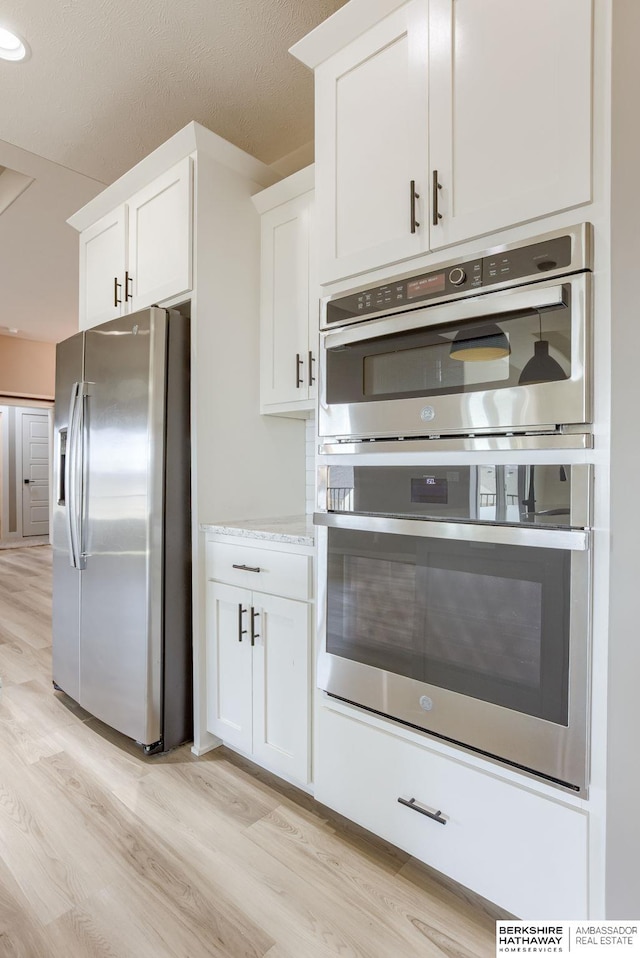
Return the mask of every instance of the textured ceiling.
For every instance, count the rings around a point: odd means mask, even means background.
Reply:
[[[0,163],[35,178],[35,183],[0,216],[0,327],[19,328],[19,336],[56,342],[77,330],[77,234],[64,222],[69,215],[193,119],[270,165],[313,140],[313,81],[310,72],[288,53],[288,48],[347,2],[343,0],[54,0],[0,0],[0,25],[13,29],[29,42],[32,57],[19,64],[0,60]]]
[[[287,52],[289,47],[345,3],[341,0],[122,0],[0,0],[0,22],[27,38],[33,56],[22,64],[0,62],[0,86],[3,106],[0,122],[0,138],[108,184],[191,120],[196,120],[268,164],[313,139],[312,75]]]

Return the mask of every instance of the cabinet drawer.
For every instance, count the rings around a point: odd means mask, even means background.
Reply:
[[[587,913],[587,813],[423,748],[323,707],[320,711],[315,798],[517,916],[526,918],[583,918]],[[398,802],[399,797],[433,813],[440,811],[444,825]]]
[[[303,600],[308,600],[312,597],[311,584],[311,557],[306,555],[272,551],[265,549],[211,541],[206,542],[206,560],[207,578],[271,594]]]

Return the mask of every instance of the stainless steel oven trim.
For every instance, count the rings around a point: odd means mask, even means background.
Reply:
[[[575,530],[589,530],[591,525],[593,478],[593,465],[586,463],[575,463],[570,466],[570,504],[569,527],[564,527],[556,530],[563,536],[568,532]],[[344,518],[359,519],[368,524],[371,517],[355,513],[330,513],[328,509],[329,464],[321,464],[317,470],[317,498],[318,512],[314,513],[314,524],[319,525],[353,528],[358,528],[335,520]],[[467,520],[457,524],[464,528],[494,528],[507,530],[519,529],[535,537],[521,544],[542,545],[536,534],[550,530],[534,526],[498,526],[494,523],[474,520]],[[420,527],[424,522],[453,524],[454,520],[446,519],[430,519],[420,518],[405,520],[389,517],[389,522],[408,521],[418,525],[417,533],[408,533],[426,536],[439,534],[430,530],[422,531]],[[487,537],[482,540],[476,535],[460,535],[459,538],[467,538],[489,542],[508,541],[492,537],[492,533],[487,533]],[[582,545],[580,540],[575,540],[579,549],[587,548],[589,543]],[[388,529],[376,528],[371,531],[389,531]],[[375,464],[364,467],[375,469]],[[341,466],[339,459],[333,465]],[[559,544],[558,548],[565,548],[565,544]],[[510,537],[508,542],[514,541]]]
[[[460,304],[451,303],[420,308],[414,316],[394,315],[351,328],[321,334],[319,377],[318,431],[320,436],[335,439],[445,436],[449,434],[538,430],[553,431],[562,425],[585,425],[591,422],[591,276],[586,272],[565,279],[571,286],[571,325],[572,335],[571,376],[568,380],[459,394],[344,404],[328,404],[324,396],[327,346],[346,345],[405,329],[407,321],[410,328],[453,323],[461,319]],[[464,304],[466,319],[526,308],[521,304],[541,302],[550,290],[558,290],[558,282],[537,285],[534,290],[501,291],[482,301]],[[430,407],[432,418],[426,423],[421,416],[426,404]]]
[[[451,322],[464,322],[486,316],[488,311],[487,299],[479,300],[475,297],[455,304],[446,303],[439,306],[425,305],[408,314],[403,314],[400,322],[395,313],[371,320],[364,326],[333,329],[323,333],[324,347],[328,349],[385,336],[400,331],[411,331]],[[568,305],[563,283],[544,283],[531,287],[503,290],[491,297],[490,315],[492,320],[500,315],[525,310],[541,310]]]
[[[593,437],[591,433],[575,432],[556,433],[542,432],[538,434],[526,434],[450,436],[444,437],[437,435],[422,439],[395,439],[370,441],[364,440],[339,440],[334,437],[324,437],[318,449],[320,455],[373,455],[413,453],[456,452],[511,451],[583,449],[593,449]]]
[[[438,519],[407,519],[356,514],[316,513],[313,520],[315,525],[376,533],[394,534],[424,538],[433,538],[493,544],[499,544],[586,552],[589,547],[589,532],[570,529],[529,528],[517,526],[497,525],[472,522],[456,522]]]
[[[572,554],[571,581],[569,707],[568,727],[560,726],[534,717],[333,655],[326,651],[328,548],[328,528],[318,528],[318,635],[317,684],[319,688],[347,702],[444,739],[457,747],[471,749],[498,763],[514,767],[525,775],[546,780],[584,798],[588,796],[589,774],[589,735],[591,602],[591,549]],[[432,712],[423,712],[417,703],[422,695],[429,695],[437,705]]]
[[[572,245],[571,261],[569,265],[545,272],[539,281],[547,281],[556,277],[569,275],[576,272],[593,269],[593,226],[589,223],[583,223],[575,226],[552,231],[515,242],[492,247],[445,261],[430,263],[423,268],[422,273],[441,269],[445,271],[465,261],[489,256],[567,235],[571,237]],[[364,317],[356,317],[341,324],[326,324],[327,304],[332,301],[370,289],[374,286],[400,281],[416,275],[415,268],[392,276],[363,284],[323,297],[320,304],[320,330],[336,329],[348,325],[365,322],[388,314],[388,310],[384,309],[374,313],[369,313]],[[429,306],[447,302],[457,302],[461,299],[472,297],[481,297],[506,288],[515,288],[512,279],[475,290],[466,290],[431,299],[424,306]],[[418,308],[415,303],[410,303],[393,311],[399,313]],[[518,285],[527,285],[537,281],[531,278],[524,278]]]

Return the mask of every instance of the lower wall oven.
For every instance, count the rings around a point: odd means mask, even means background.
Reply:
[[[590,598],[589,465],[519,465],[427,467],[393,466],[322,466],[319,487],[328,508],[314,517],[319,529],[321,636],[317,684],[330,695],[463,746],[586,796],[588,777],[587,740]]]

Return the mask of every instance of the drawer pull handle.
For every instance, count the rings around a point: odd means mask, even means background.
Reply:
[[[262,568],[258,567],[250,567],[244,564],[232,564],[232,568],[239,570],[256,573],[260,573]]]
[[[434,813],[417,805],[415,798],[408,800],[398,797],[397,802],[441,824],[445,825],[447,824],[447,820],[441,816],[441,810],[438,810]]]

